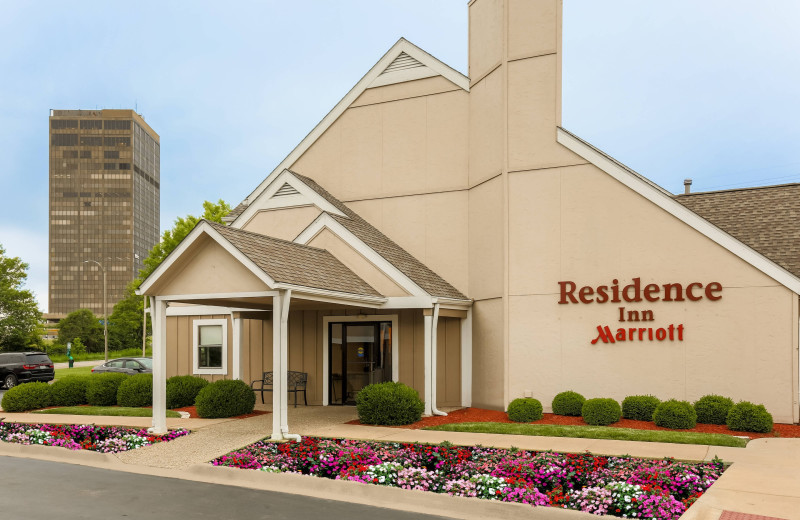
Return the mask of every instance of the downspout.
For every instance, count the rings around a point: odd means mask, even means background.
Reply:
[[[440,304],[437,302],[433,304],[433,311],[431,333],[431,370],[432,374],[431,381],[431,409],[433,415],[446,416],[449,415],[445,412],[438,410],[436,406],[437,398],[437,388],[436,384],[437,376],[437,357],[438,321]]]
[[[280,338],[281,360],[280,372],[281,388],[281,413],[282,419],[281,430],[281,434],[284,439],[289,439],[300,443],[301,435],[289,433],[288,428],[288,391],[286,377],[288,369],[288,322],[291,293],[289,288],[282,296],[282,300],[280,320]]]

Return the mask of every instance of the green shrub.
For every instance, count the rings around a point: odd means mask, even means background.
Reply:
[[[507,412],[509,419],[516,422],[530,422],[542,419],[543,415],[543,408],[541,402],[535,399],[529,398],[516,398],[509,404]]]
[[[636,396],[629,396],[624,399],[622,403],[622,416],[627,419],[643,421],[652,421],[654,410],[660,403],[659,399],[651,395],[638,395]]]
[[[207,380],[195,376],[188,375],[184,376],[174,376],[167,379],[166,384],[166,407],[169,409],[180,408],[194,405],[198,393],[209,384]]]
[[[697,422],[705,424],[715,424],[720,425],[725,424],[728,413],[734,404],[731,399],[723,396],[715,395],[707,395],[702,397],[694,404],[694,408],[697,414]]]
[[[152,374],[135,374],[122,381],[117,392],[116,401],[119,406],[126,407],[141,407],[152,406],[153,384],[153,379]]]
[[[248,384],[240,380],[221,380],[210,384],[201,389],[196,398],[195,403],[198,415],[204,418],[218,418],[231,417],[251,413],[255,405],[255,394]]]
[[[586,399],[580,394],[573,391],[568,391],[557,394],[552,401],[552,409],[554,414],[568,416],[581,416],[582,407]]]
[[[585,422],[590,425],[597,426],[606,426],[618,422],[622,415],[621,407],[618,402],[613,399],[607,398],[595,398],[584,401],[581,414]]]
[[[363,424],[390,425],[406,425],[419,421],[425,406],[419,396],[417,391],[401,383],[393,382],[385,382],[365,386],[356,396],[356,406],[359,419]]]
[[[8,390],[4,395],[0,406],[7,412],[21,412],[48,407],[51,405],[51,398],[50,385],[43,382],[32,382],[15,386]]]
[[[726,423],[729,429],[736,431],[741,431],[763,433],[767,433],[773,430],[773,420],[772,416],[763,405],[756,405],[747,401],[743,401],[732,406],[727,416]],[[4,409],[6,404],[3,404]]]
[[[64,377],[53,382],[51,386],[52,406],[74,406],[87,404],[87,398],[86,393],[88,382],[91,376],[71,376]]]
[[[661,403],[656,408],[653,415],[653,421],[658,426],[673,429],[690,429],[696,427],[697,415],[693,407],[690,402],[671,399]]]
[[[125,379],[129,377],[127,374],[119,373],[103,373],[91,375],[88,379],[86,390],[86,399],[88,404],[92,406],[112,406],[117,404],[117,394],[119,386]]]

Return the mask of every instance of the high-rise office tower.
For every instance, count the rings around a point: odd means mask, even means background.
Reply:
[[[49,315],[64,315],[77,309],[88,308],[98,315],[103,315],[103,269],[107,278],[107,314],[111,313],[113,306],[124,294],[125,286],[138,274],[149,251],[159,240],[160,178],[160,152],[159,137],[140,115],[131,110],[50,110],[49,181]]]

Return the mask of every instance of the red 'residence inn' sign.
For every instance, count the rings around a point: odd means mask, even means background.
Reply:
[[[679,301],[699,301],[705,298],[712,301],[721,300],[722,285],[718,282],[712,282],[705,284],[698,282],[692,282],[685,286],[681,283],[647,284],[642,288],[640,277],[632,278],[632,283],[620,288],[618,279],[613,279],[611,285],[601,285],[596,287],[586,286],[578,288],[576,283],[571,281],[559,281],[560,295],[559,304],[582,303],[603,303],[640,302],[644,301],[653,302],[662,301],[666,302]]]

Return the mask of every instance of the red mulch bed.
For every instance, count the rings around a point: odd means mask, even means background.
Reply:
[[[800,425],[784,424],[774,424],[773,432],[764,434],[758,433],[732,431],[724,425],[718,425],[698,424],[695,428],[687,430],[674,430],[658,427],[652,422],[623,419],[618,422],[609,426],[614,427],[645,430],[682,431],[706,433],[717,433],[738,436],[746,436],[752,439],[757,438],[771,437],[800,438]],[[413,424],[399,427],[410,429],[420,429],[424,427],[446,424],[472,422],[489,422],[512,423],[505,412],[478,408],[462,408],[449,413],[445,416],[437,416],[425,417]],[[543,419],[529,423],[533,424],[570,425],[576,426],[587,425],[581,417],[563,416],[545,413]],[[348,424],[362,424],[357,420],[348,422]]]
[[[186,407],[172,409],[175,411],[184,412],[188,412],[191,418],[200,418],[198,414],[195,406],[190,406]],[[232,417],[234,419],[243,419],[271,413],[267,411],[255,410],[250,413]]]

